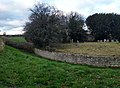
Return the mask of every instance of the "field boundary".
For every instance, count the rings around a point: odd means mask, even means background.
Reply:
[[[120,67],[120,58],[118,57],[105,57],[99,56],[101,57],[96,56],[94,57],[90,56],[86,56],[78,54],[65,53],[61,52],[63,53],[59,52],[54,52],[44,51],[36,48],[35,47],[34,52],[36,55],[41,56],[47,58],[51,60],[61,61],[66,62],[77,64],[82,64],[94,66],[101,67]]]

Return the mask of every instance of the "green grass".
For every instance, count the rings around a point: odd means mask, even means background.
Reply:
[[[120,43],[111,42],[107,43],[102,42],[104,43],[96,42],[86,42],[88,43],[84,42],[86,43],[79,43],[78,45],[74,43],[72,44],[62,44],[61,47],[58,48],[57,51],[64,52],[74,53],[78,53],[83,55],[96,56],[111,56],[109,57],[113,56],[116,57],[114,56],[119,57],[120,57]]]
[[[10,37],[11,40],[18,43],[22,43],[26,42],[25,38],[23,37]]]
[[[72,64],[59,62],[47,60],[47,59],[37,57],[37,56],[25,53],[11,47],[7,46],[6,46],[4,51],[0,53],[0,88],[120,88],[120,68],[98,68],[80,65],[76,65]]]

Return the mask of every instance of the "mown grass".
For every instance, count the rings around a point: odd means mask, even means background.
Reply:
[[[120,57],[120,43],[111,42],[107,43],[103,42],[99,43],[101,42],[84,42],[86,43],[81,43],[77,44],[73,43],[69,44],[62,44],[60,48],[59,46],[57,49],[57,51],[65,52],[74,53],[78,53],[83,55],[96,56],[111,56],[109,57],[115,56],[113,57],[117,56],[115,57]]]
[[[80,65],[76,65],[72,64],[59,62],[47,60],[47,59],[37,57],[37,56],[29,54],[27,54],[11,47],[7,46],[6,46],[4,51],[1,53],[0,54],[0,88],[120,88],[120,68],[98,68]]]
[[[23,43],[27,42],[24,37],[8,37],[13,41],[19,43]]]

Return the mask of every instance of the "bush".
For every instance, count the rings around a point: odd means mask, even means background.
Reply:
[[[39,47],[41,48],[45,48],[45,47],[53,45],[53,43],[57,43],[62,42],[63,38],[62,34],[63,28],[64,30],[62,23],[63,25],[63,22],[59,22],[62,20],[61,15],[62,13],[52,6],[51,6],[44,4],[37,4],[32,10],[31,8],[32,13],[29,18],[30,22],[26,23],[24,30],[26,31],[24,35],[26,40],[34,43],[35,46],[39,48]]]

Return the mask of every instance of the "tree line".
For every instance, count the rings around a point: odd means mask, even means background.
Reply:
[[[94,14],[90,16],[85,20],[84,21],[84,17],[80,14],[76,12],[73,12],[66,14],[63,12],[57,9],[53,6],[50,6],[46,4],[42,3],[42,4],[39,3],[35,5],[33,9],[30,9],[31,13],[31,14],[29,17],[29,22],[27,22],[24,28],[25,32],[24,35],[26,40],[35,44],[35,46],[41,47],[52,46],[53,44],[64,43],[68,43],[72,40],[74,42],[78,42],[76,41],[83,42],[84,42],[88,40],[89,35],[93,36],[94,37],[94,41],[106,39],[118,39],[120,42],[120,27],[119,29],[120,25],[120,16],[116,14],[111,13],[107,14],[99,13],[101,14]],[[85,22],[88,27],[88,30],[84,30],[83,26],[84,26]],[[89,32],[90,34],[87,33]]]
[[[91,35],[93,35],[95,39],[95,41],[100,40],[102,40],[107,39],[111,41],[112,40],[116,40],[120,41],[120,15],[112,13],[106,13],[108,14],[103,13],[99,13],[99,14],[97,13],[95,14],[94,14],[90,16],[86,19],[86,23],[88,27],[90,32],[91,32]]]

